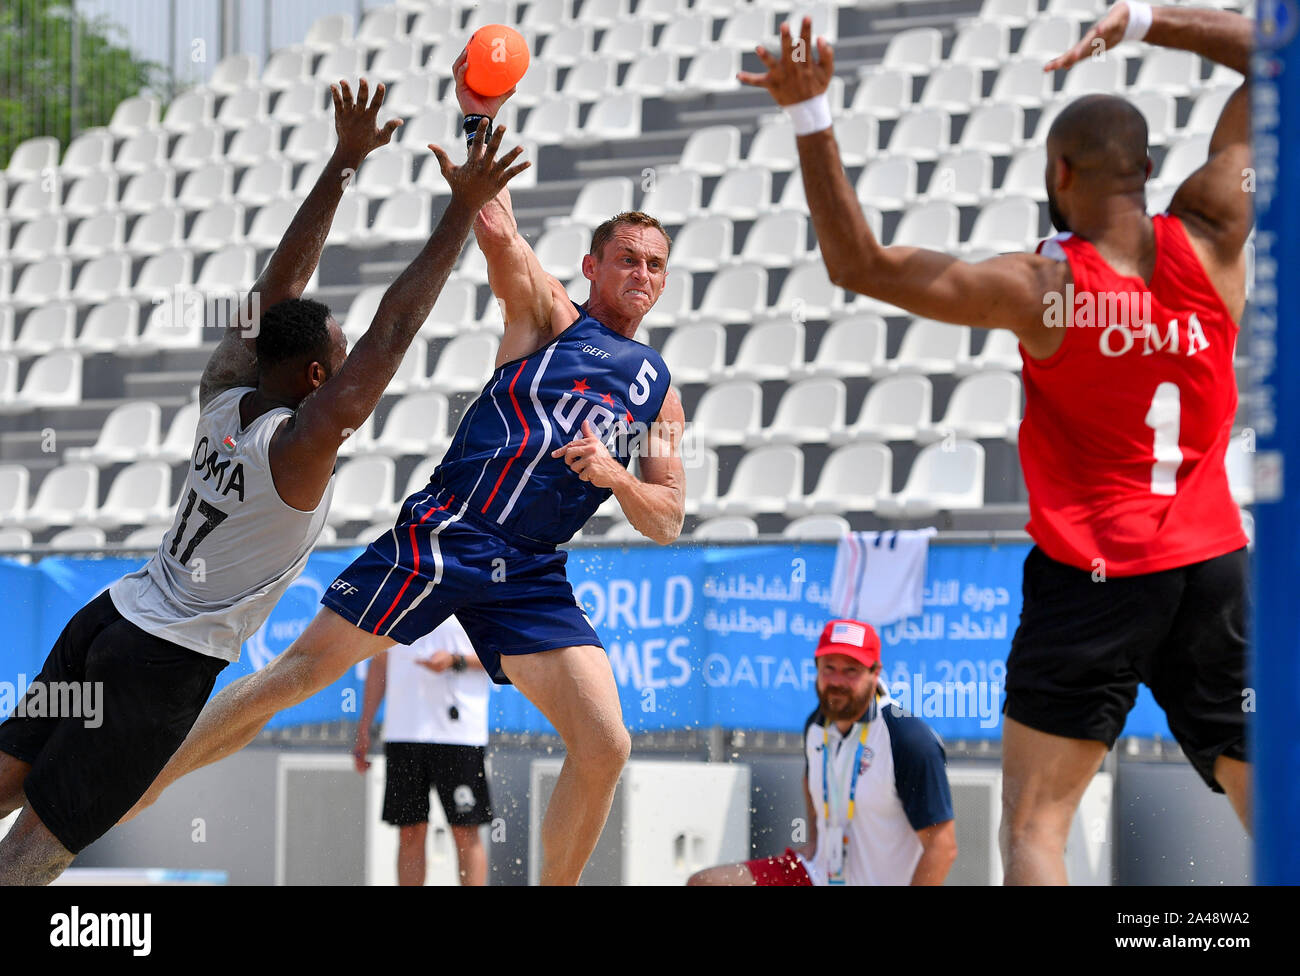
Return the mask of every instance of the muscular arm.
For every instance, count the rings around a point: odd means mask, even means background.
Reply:
[[[232,320],[206,366],[200,382],[200,405],[205,404],[220,392],[238,386],[256,386],[257,380],[255,344],[261,312],[282,301],[301,296],[317,265],[344,188],[369,152],[388,142],[401,121],[395,119],[376,130],[374,120],[384,99],[384,85],[377,85],[374,100],[367,105],[368,85],[364,78],[359,82],[356,103],[346,82],[331,87],[339,140],[331,157],[292,220],[275,251]]]
[[[296,416],[283,426],[271,443],[271,457],[277,485],[285,502],[305,510],[314,507],[323,493],[335,463],[337,448],[371,414],[436,300],[459,255],[479,207],[488,198],[485,189],[494,193],[529,164],[510,166],[521,150],[516,148],[498,161],[494,159],[504,129],[499,129],[488,146],[447,177],[454,193],[434,232],[415,260],[403,271],[383,295],[369,330],[359,339],[340,371],[301,404]],[[436,149],[445,174],[451,166],[444,153]],[[280,473],[288,473],[283,485]]]
[[[504,190],[481,210],[474,224],[475,237],[487,263],[489,284],[493,294],[503,305],[504,335],[498,352],[497,365],[525,356],[547,342],[554,334],[552,316],[557,307],[571,311],[570,324],[577,317],[560,282],[543,270],[533,250],[518,231],[508,190]]]
[[[586,420],[582,426],[582,436],[551,453],[552,458],[563,457],[571,470],[583,480],[612,491],[631,524],[643,535],[662,545],[671,544],[679,535],[684,521],[685,481],[679,446],[684,427],[684,412],[676,393],[670,389],[659,414],[645,437],[645,450],[640,456],[641,478],[636,477],[614,458]]]
[[[913,314],[950,323],[987,328],[1009,328],[1022,337],[1043,325],[1044,294],[1064,289],[1067,268],[1059,262],[1033,254],[1004,255],[973,264],[941,252],[915,247],[884,247],[874,236],[863,214],[855,192],[844,171],[832,129],[799,137],[797,142],[809,208],[829,277],[835,284],[906,309]]]
[[[822,255],[832,283],[898,306],[923,317],[972,326],[1011,329],[1024,341],[1042,333],[1044,295],[1064,289],[1068,269],[1058,262],[1032,254],[1007,255],[976,263],[965,262],[944,253],[913,247],[884,247],[873,235],[845,173],[832,128],[800,136],[797,141],[807,201]],[[833,51],[823,39],[816,42],[817,57],[794,58],[794,42],[788,25],[782,24],[780,58],[760,46],[756,52],[769,71],[762,73],[741,72],[739,81],[768,89],[780,105],[790,106],[823,96],[834,72]],[[802,23],[801,51],[812,52],[811,20]]]
[[[624,479],[614,485],[613,492],[629,521],[640,533],[662,545],[671,544],[680,534],[684,520],[685,492],[685,477],[679,450],[685,422],[683,408],[675,391],[670,388],[659,414],[646,436],[646,449],[639,457],[640,479],[623,468]]]

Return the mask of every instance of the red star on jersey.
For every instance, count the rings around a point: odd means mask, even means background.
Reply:
[[[625,418],[626,422],[630,425],[634,423],[633,415],[628,410],[625,414]]]
[[[601,399],[607,404],[612,406],[614,402],[613,398],[610,394],[606,393],[601,395]]]
[[[576,380],[572,392],[583,393],[587,392],[589,387],[587,381],[585,379]]]

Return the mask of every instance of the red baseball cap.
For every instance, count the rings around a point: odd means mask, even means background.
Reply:
[[[881,645],[879,637],[873,628],[867,623],[854,620],[832,620],[825,625],[819,640],[814,656],[815,658],[833,654],[843,654],[861,663],[868,668],[873,667],[879,663]]]

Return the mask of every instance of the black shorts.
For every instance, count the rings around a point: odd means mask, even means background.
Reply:
[[[121,616],[106,591],[80,610],[67,624],[13,716],[0,725],[0,750],[32,766],[23,784],[28,806],[67,850],[76,854],[109,830],[138,801],[185,738],[210,695],[218,674],[228,663],[148,634]],[[36,703],[36,694],[52,703],[56,696],[45,693],[54,681],[80,685],[82,706],[76,715],[54,714]]]
[[[1139,681],[1146,684],[1165,713],[1171,731],[1196,770],[1214,792],[1224,792],[1214,778],[1213,767],[1218,755],[1246,761],[1244,704],[1248,557],[1245,548],[1191,565],[1153,573],[1094,582],[1091,573],[1050,559],[1035,545],[1024,562],[1022,615],[1007,662],[1005,715],[1036,730],[1065,737],[1100,741],[1112,748],[1136,699]]]
[[[386,742],[386,784],[382,820],[396,826],[409,826],[427,822],[430,814],[430,789],[436,789],[448,823],[453,826],[475,826],[490,822],[492,818],[484,759],[485,748],[477,746],[408,742]]]

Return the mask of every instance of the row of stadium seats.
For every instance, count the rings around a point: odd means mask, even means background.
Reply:
[[[251,207],[305,196],[333,148],[334,134],[328,116],[292,127],[286,139],[275,121],[252,122],[232,136],[229,147],[216,126],[197,129],[179,138],[168,154],[166,134],[150,131],[131,137],[109,162],[112,138],[104,129],[83,133],[67,152],[63,169],[46,168],[0,195],[0,211],[13,220],[34,220],[50,215],[92,217],[111,211],[140,215],[173,203],[198,211],[215,201],[234,200]],[[980,154],[981,174],[975,177],[978,199],[992,194],[992,157],[1024,155],[1025,147],[1037,144],[1070,95],[1046,106],[1032,134],[1027,133],[1023,107],[1008,103],[988,104],[971,111],[955,144],[951,140],[951,115],[943,108],[917,108],[899,118],[886,145],[880,143],[877,118],[870,110],[840,116],[836,131],[847,166],[868,165],[858,185],[863,201],[890,210],[889,201],[911,197],[886,190],[880,203],[871,195],[873,170],[886,166],[915,191],[915,162],[936,161],[953,154]],[[779,116],[761,125],[743,158],[741,129],[726,124],[692,131],[672,172],[725,177],[709,207],[721,215],[760,212],[772,198],[770,174],[795,171],[798,161],[791,124]],[[447,187],[426,143],[453,144],[456,112],[427,110],[413,120],[411,134],[372,155],[358,173],[353,189],[374,201],[416,187],[444,195]],[[575,103],[553,98],[529,110],[520,134],[529,158],[536,160],[538,146],[594,139],[617,140],[640,134],[640,103],[611,105],[610,122],[618,131],[600,128],[601,115],[594,112],[580,128]],[[1134,101],[1147,117],[1154,146],[1173,141],[1169,156],[1200,157],[1230,91],[1221,88],[1201,95],[1181,129],[1172,96],[1146,93]],[[1008,174],[1002,192],[1041,194],[1041,170],[1025,159]],[[1157,183],[1177,182],[1190,171],[1181,161],[1174,171],[1156,173]],[[20,163],[34,144],[53,140],[37,139],[22,144],[12,158]],[[949,180],[941,175],[929,193],[942,195]],[[732,199],[751,202],[741,211],[726,210]]]
[[[814,489],[805,494],[805,454],[794,444],[769,443],[748,451],[739,459],[726,490],[720,492],[718,452],[689,440],[683,453],[687,479],[686,514],[696,516],[780,514],[792,517],[869,511],[885,517],[914,517],[981,508],[985,498],[985,448],[977,441],[946,435],[923,448],[913,460],[901,491],[893,492],[895,455],[887,444],[867,441],[840,446],[821,465]],[[30,471],[22,464],[0,465],[0,526],[39,529],[76,524],[110,529],[131,525],[170,524],[174,509],[172,464],[161,458],[133,461],[116,473],[102,505],[98,504],[100,468],[92,461],[104,457],[99,445],[83,454],[92,460],[70,461],[48,472],[29,503]],[[441,458],[441,447],[425,436],[404,445],[380,438],[360,450],[390,447],[395,453],[415,445],[434,449],[413,468],[402,494],[396,494],[396,461],[386,453],[357,454],[339,465],[329,521],[335,527],[393,517],[401,500],[422,488]],[[1227,465],[1235,501],[1242,505],[1253,502],[1245,438],[1234,435],[1228,446]],[[596,513],[616,521],[626,518],[613,498]],[[425,407],[428,399],[406,403],[408,415]]]

